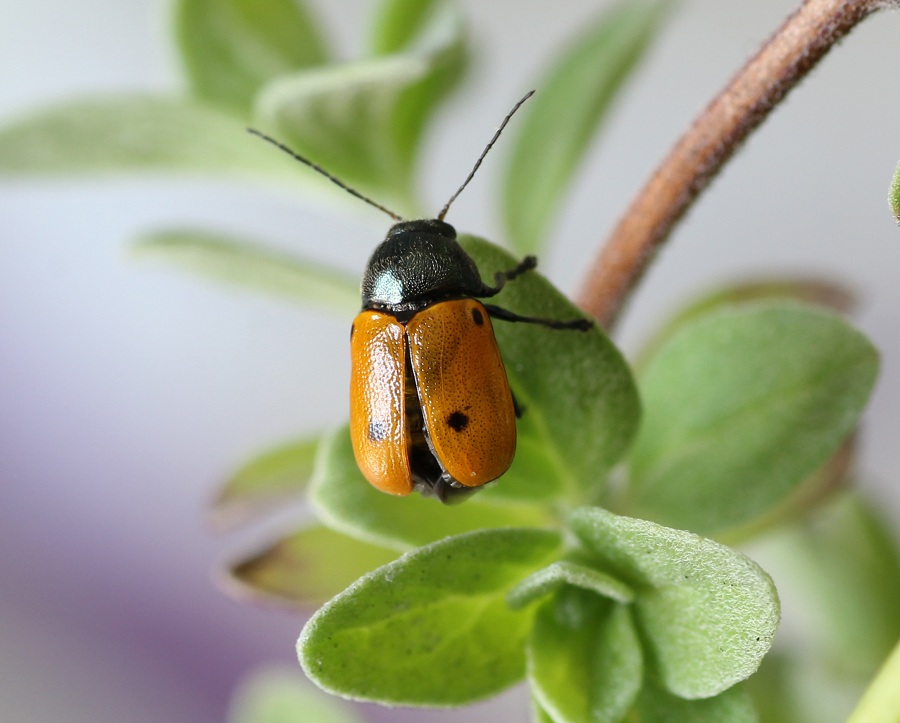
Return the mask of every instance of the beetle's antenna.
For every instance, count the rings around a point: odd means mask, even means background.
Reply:
[[[446,215],[451,205],[457,198],[473,178],[475,174],[478,170],[487,154],[489,152],[512,117],[520,107],[533,95],[535,91],[531,90],[520,99],[507,114],[489,142],[486,146],[477,160],[468,176],[462,184],[448,201],[437,216],[437,220],[442,221]]]
[[[268,142],[289,155],[296,160],[300,162],[322,175],[341,188],[352,195],[385,213],[397,221],[403,221],[402,217],[384,206],[363,195],[363,194],[347,185],[339,179],[331,174],[320,166],[294,151],[282,143],[258,130],[251,128],[247,128],[248,132]]]

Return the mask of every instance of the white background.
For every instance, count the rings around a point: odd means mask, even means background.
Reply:
[[[366,206],[348,211],[219,181],[110,179],[0,184],[0,718],[21,723],[62,719],[70,723],[222,720],[227,694],[244,673],[263,661],[294,663],[293,644],[302,619],[238,605],[214,590],[208,570],[241,541],[216,539],[203,527],[202,506],[222,478],[244,460],[272,443],[339,422],[345,417],[348,321],[230,289],[128,259],[129,240],[144,230],[186,224],[245,233],[359,273],[386,220]],[[900,405],[900,238],[884,199],[900,150],[900,92],[895,79],[900,53],[900,15],[883,13],[868,20],[826,59],[746,146],[670,241],[637,296],[620,337],[631,351],[663,312],[714,284],[760,273],[831,275],[855,287],[863,299],[857,322],[883,352],[883,372],[865,420],[860,479],[899,521],[897,415]],[[676,136],[793,6],[789,0],[686,0],[587,158],[555,230],[555,249],[542,260],[543,270],[571,293],[607,230]],[[73,95],[141,89],[178,93],[178,64],[167,37],[166,4],[147,0],[28,1],[4,0],[0,15],[0,118]],[[427,198],[439,208],[512,102],[538,81],[550,55],[607,3],[584,0],[463,1],[479,48],[474,72],[431,129],[422,176]],[[452,221],[459,229],[499,238],[494,195],[502,147],[454,208]],[[528,704],[519,693],[462,713],[365,711],[372,720],[425,721],[525,719]],[[358,0],[327,0],[317,10],[347,56],[358,46],[372,4]]]

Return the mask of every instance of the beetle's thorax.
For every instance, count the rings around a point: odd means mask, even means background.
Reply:
[[[374,251],[368,262],[362,281],[362,304],[364,309],[379,309],[395,314],[415,312],[438,301],[449,298],[481,295],[485,288],[475,263],[457,242],[455,229],[447,223],[434,219],[399,222],[390,228],[385,239]]]

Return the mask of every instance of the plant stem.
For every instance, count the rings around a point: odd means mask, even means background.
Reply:
[[[611,233],[585,279],[577,303],[608,329],[614,325],[629,295],[651,262],[656,252],[697,197],[752,131],[756,129],[774,108],[837,42],[870,13],[882,8],[900,6],[900,0],[805,0],[745,65],[691,125],[641,190]]]

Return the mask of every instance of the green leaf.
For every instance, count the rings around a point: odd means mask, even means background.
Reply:
[[[533,620],[534,608],[512,612],[505,603],[505,594],[516,581],[547,563],[560,551],[561,539],[555,532],[527,529],[482,530],[438,542],[408,554],[366,576],[321,608],[305,626],[297,646],[301,664],[310,679],[325,690],[351,699],[370,700],[390,705],[459,706],[495,694],[520,679],[525,669],[524,644]]]
[[[256,118],[268,133],[326,169],[346,183],[407,218],[421,215],[413,184],[411,158],[424,122],[424,113],[443,91],[432,86],[441,79],[446,80],[458,63],[461,26],[458,16],[449,6],[446,12],[439,13],[420,42],[405,52],[362,61],[309,70],[276,79],[262,90],[256,102]],[[411,107],[417,101],[422,107]]]
[[[540,705],[556,723],[617,723],[622,720],[634,701],[641,687],[643,671],[641,646],[627,607],[610,603],[589,592],[565,587],[556,599],[547,601],[539,611],[527,647],[528,672],[533,694]]]
[[[310,492],[311,501],[318,518],[331,528],[361,540],[396,550],[405,551],[449,536],[480,529],[513,526],[542,527],[552,522],[549,512],[535,505],[500,505],[484,502],[476,496],[459,505],[447,506],[434,499],[428,499],[415,495],[396,497],[378,491],[367,482],[357,467],[350,442],[349,433],[345,426],[323,441]]]
[[[535,85],[539,90],[525,111],[525,118],[512,143],[512,150],[502,189],[503,212],[508,234],[515,248],[525,252],[534,252],[542,247],[562,197],[584,155],[585,150],[617,95],[651,44],[669,7],[668,1],[622,2],[601,17],[578,39],[570,43],[545,77]]]
[[[445,3],[440,0],[384,0],[380,5],[378,12],[372,24],[371,50],[374,55],[386,55],[403,51],[425,30],[436,9]]]
[[[751,699],[742,686],[736,686],[716,696],[702,700],[684,700],[648,682],[642,690],[638,700],[636,723],[754,723],[758,720]]]
[[[426,76],[403,92],[397,99],[388,126],[390,136],[389,141],[396,150],[401,165],[407,174],[411,174],[415,166],[416,155],[427,123],[433,116],[440,102],[457,87],[464,74],[468,59],[465,28],[457,7],[453,3],[430,0],[386,0],[376,20],[373,35],[373,53],[378,56],[393,53],[425,53],[429,58],[431,69]]]
[[[307,7],[298,0],[178,0],[175,9],[175,34],[192,91],[199,99],[222,105],[247,117],[251,108],[253,97],[263,84],[277,76],[305,67],[324,63],[327,58],[321,34]]]
[[[522,423],[527,421],[540,443],[546,462],[541,466],[542,484],[553,484],[578,502],[602,490],[607,472],[621,457],[636,431],[640,415],[640,403],[628,366],[617,349],[598,328],[585,332],[551,329],[531,324],[515,324],[497,320],[494,329],[504,360],[510,383],[524,412]],[[508,284],[491,302],[522,315],[563,320],[582,318],[583,314],[538,273],[530,272]],[[459,241],[476,262],[483,278],[490,279],[495,271],[512,269],[519,261],[498,247],[471,236],[462,236]],[[529,469],[514,467],[498,484],[495,494],[511,493],[517,488],[510,479],[514,471],[527,477]],[[552,482],[550,464],[554,464],[558,482]]]
[[[642,370],[648,359],[652,358],[669,339],[686,324],[725,307],[731,307],[757,301],[792,300],[822,307],[848,315],[856,311],[858,300],[853,290],[842,284],[828,278],[807,276],[756,279],[723,287],[702,295],[668,320],[641,351],[634,365],[635,370]]]
[[[625,584],[607,574],[570,560],[564,560],[555,562],[529,576],[509,592],[508,603],[513,608],[523,607],[538,598],[560,589],[564,585],[570,585],[622,603],[631,603],[634,598],[634,592]]]
[[[247,135],[244,125],[239,119],[208,106],[189,101],[145,95],[133,95],[79,100],[46,109],[0,129],[0,177],[126,172],[170,172],[201,173],[297,183],[301,176],[297,169],[298,164],[284,154],[271,153],[263,144]]]
[[[683,326],[649,361],[639,380],[646,416],[632,454],[630,483],[625,512],[711,535],[747,523],[767,513],[828,459],[855,425],[873,387],[878,367],[877,352],[864,336],[835,315],[788,302],[770,302],[721,310]]]
[[[398,552],[355,540],[320,526],[312,526],[293,533],[258,553],[230,566],[222,580],[225,589],[237,597],[283,604],[293,607],[312,607],[320,605],[343,590],[361,576],[395,559]]]
[[[892,723],[900,719],[900,641],[898,641],[892,652],[863,696],[858,706],[846,723]]]
[[[900,223],[900,162],[898,165],[893,176],[889,192],[889,204],[895,219],[899,225]]]
[[[864,681],[872,675],[900,637],[900,548],[877,508],[853,494],[846,494],[803,524],[798,524],[777,534],[772,542],[776,545],[770,554],[784,569],[783,576],[791,591],[790,599],[804,611],[803,628],[817,654],[827,665],[834,677]]]
[[[291,442],[270,449],[246,463],[226,482],[210,505],[210,517],[214,527],[219,531],[230,530],[240,526],[288,500],[298,497],[305,489],[312,473],[315,454],[320,439],[316,437]]]
[[[362,723],[362,719],[347,705],[326,696],[305,683],[297,671],[271,669],[255,673],[241,683],[229,707],[228,723],[297,723],[304,721],[319,723]]]
[[[635,589],[639,595],[633,607],[652,660],[667,689],[684,699],[705,698],[717,695],[753,673],[771,645],[779,620],[779,605],[776,591],[769,576],[749,558],[723,545],[688,532],[667,528],[648,521],[617,516],[600,508],[582,508],[571,514],[570,525],[600,566]]]
[[[357,312],[360,307],[359,280],[346,273],[287,253],[267,249],[245,238],[199,230],[169,230],[146,235],[132,248],[136,258],[164,261],[217,280],[311,304],[345,318]]]

